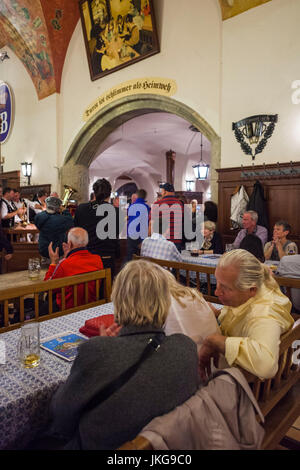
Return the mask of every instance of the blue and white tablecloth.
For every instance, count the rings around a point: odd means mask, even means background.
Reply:
[[[214,254],[200,255],[196,257],[191,256],[190,252],[186,251],[182,251],[181,254],[183,261],[187,263],[199,265],[203,266],[216,267],[221,256],[222,255]],[[205,273],[199,273],[200,283],[206,283],[207,279]],[[214,275],[210,275],[210,280],[212,284],[216,284],[216,280]],[[196,279],[196,273],[192,271],[190,273],[190,279]],[[184,270],[179,272],[184,276],[187,274]]]
[[[59,385],[68,378],[72,363],[58,357],[51,353],[41,349],[41,361],[38,367],[31,369],[23,368],[18,358],[17,345],[20,335],[20,328],[0,335],[0,340],[5,342],[6,356],[6,363],[0,366],[0,449],[22,449],[33,439],[40,429],[46,424],[48,416],[47,412],[51,397]],[[101,315],[114,313],[112,303],[111,303],[45,321],[40,323],[40,340],[67,331],[78,332],[79,328],[84,325],[86,320]]]

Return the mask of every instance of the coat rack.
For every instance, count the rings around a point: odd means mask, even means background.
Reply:
[[[246,171],[243,169],[243,165],[241,165],[241,178],[246,179],[265,179],[278,178],[295,177],[300,175],[300,167],[294,167],[292,161],[290,161],[290,165],[285,167],[280,166],[279,162],[277,162],[277,168],[273,168],[267,169],[265,163],[263,163],[263,169],[255,170],[253,163],[252,166],[252,171]]]

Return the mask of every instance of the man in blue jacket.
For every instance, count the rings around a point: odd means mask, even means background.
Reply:
[[[54,252],[58,246],[59,248],[59,256],[63,255],[62,243],[67,241],[67,233],[74,225],[73,218],[68,210],[64,210],[61,212],[62,206],[61,208],[62,201],[56,197],[48,197],[46,200],[46,210],[41,212],[35,216],[34,222],[36,226],[40,231],[39,238],[39,252],[42,257],[49,258],[48,248],[51,241]]]
[[[138,253],[139,246],[142,242],[148,235],[148,219],[150,208],[146,203],[147,192],[143,189],[139,189],[137,192],[137,198],[134,203],[129,206],[128,210],[127,233],[127,254],[126,261],[132,260],[133,255]]]

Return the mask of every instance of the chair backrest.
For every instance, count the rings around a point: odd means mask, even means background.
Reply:
[[[25,313],[24,300],[29,297],[33,298],[34,306],[34,313],[36,321],[42,321],[99,305],[110,302],[111,292],[111,273],[110,269],[106,269],[59,279],[45,281],[27,286],[8,289],[0,293],[0,306],[2,307],[3,325],[0,329],[0,333],[20,327],[25,320]],[[9,304],[13,303],[17,307],[19,314],[19,322],[9,325]],[[48,314],[41,316],[39,310],[39,297],[47,293],[48,295]],[[61,309],[57,312],[53,312],[52,294],[60,291],[61,299]],[[73,308],[66,308],[66,289],[73,288]],[[89,301],[89,284],[95,281],[95,301]],[[78,302],[78,287],[84,285],[84,304]],[[101,283],[105,283],[103,289]]]
[[[141,257],[133,254],[133,259],[142,259],[150,261],[159,265],[167,269],[175,275],[177,281],[187,286],[196,288],[203,293],[203,297],[208,301],[218,303],[218,299],[213,293],[213,283],[211,278],[214,274],[215,270],[215,267],[204,266],[188,263],[178,262],[146,257]],[[193,273],[193,276],[190,274]],[[205,290],[202,288],[205,287]]]

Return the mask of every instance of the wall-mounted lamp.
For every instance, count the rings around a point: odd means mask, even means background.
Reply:
[[[24,162],[22,163],[21,164],[23,176],[28,178],[28,185],[30,185],[30,180],[32,173],[32,163]]]
[[[275,124],[278,120],[278,114],[274,115],[259,115],[248,117],[237,122],[232,124],[232,129],[234,132],[237,142],[239,142],[244,153],[252,156],[252,160],[254,160],[256,155],[262,152],[267,144],[267,140],[271,137],[275,128]],[[258,144],[254,150],[249,146],[254,144]],[[249,140],[250,145],[245,141],[245,137]],[[266,123],[270,123],[267,127]]]
[[[186,191],[194,191],[195,187],[195,181],[193,180],[186,180]]]

